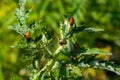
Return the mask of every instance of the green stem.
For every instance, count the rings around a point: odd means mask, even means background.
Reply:
[[[50,70],[54,64],[55,63],[54,59],[50,59],[52,60],[48,61],[46,65],[34,76],[33,80],[37,80],[39,76],[43,73],[44,74],[43,72],[47,72],[44,70]],[[63,46],[59,46],[55,52],[54,51],[54,55],[56,55],[60,53],[60,52],[63,48]],[[43,76],[42,75],[42,77],[43,77]]]
[[[60,53],[60,52],[63,48],[64,47],[60,45],[54,53],[54,56]]]
[[[34,76],[33,80],[37,80],[39,76],[40,74],[41,76],[41,73],[45,71],[47,68],[52,66],[54,62],[52,59],[49,61],[48,62],[38,73]]]

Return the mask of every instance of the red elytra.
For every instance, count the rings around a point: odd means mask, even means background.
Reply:
[[[25,35],[27,39],[30,39],[30,32],[29,31],[25,33],[27,34]]]
[[[74,23],[74,18],[72,17],[70,17],[69,20],[70,25],[72,26]]]

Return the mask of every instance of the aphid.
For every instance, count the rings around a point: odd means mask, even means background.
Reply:
[[[27,34],[25,35],[26,39],[30,39],[30,32],[29,31],[25,33]]]
[[[74,23],[74,18],[72,17],[70,17],[69,20],[70,25],[72,26]]]

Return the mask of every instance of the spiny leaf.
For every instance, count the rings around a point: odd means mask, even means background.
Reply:
[[[76,27],[73,29],[73,33],[77,33],[82,31],[87,27],[81,26],[83,27]]]
[[[19,0],[19,8],[16,9],[15,14],[20,24],[21,25],[25,25],[26,24],[26,20],[28,16],[28,13],[24,13],[26,12],[25,9],[26,0]]]
[[[27,0],[19,0],[19,6],[20,8],[24,8],[25,5]]]
[[[92,68],[105,69],[113,72],[119,75],[120,75],[120,66],[118,66],[114,64],[107,61],[103,61],[94,60],[90,61],[86,63],[83,61],[84,62],[80,62],[79,67],[88,68]]]
[[[96,54],[100,54],[111,55],[113,53],[103,51],[97,48],[87,49],[82,48],[82,49],[79,50],[81,51],[77,52],[81,55],[87,55]]]
[[[27,11],[26,13],[25,8],[26,0],[19,0],[19,8],[17,8],[15,12],[15,16],[16,16],[19,23],[17,25],[11,26],[9,28],[15,31],[20,34],[24,37],[24,36],[28,30],[29,31],[31,32],[31,29],[27,27],[29,26],[26,25],[26,20],[30,11]]]
[[[15,31],[20,34],[21,34],[21,33],[20,29],[19,31],[20,25],[17,25],[13,26],[9,26],[8,28]]]
[[[18,8],[17,8],[15,12],[15,17],[16,15],[18,22],[19,20],[20,25],[25,25],[26,23],[26,19],[25,12],[23,11]]]
[[[95,28],[86,28],[82,31],[93,32],[104,31],[103,29]]]
[[[20,42],[17,46],[11,46],[11,48],[15,48],[24,49],[28,48],[28,44],[24,42]]]
[[[21,26],[19,24],[14,26],[9,26],[8,28],[15,31],[21,35],[24,36],[28,30],[29,31],[31,32],[31,29],[29,28],[25,25]]]

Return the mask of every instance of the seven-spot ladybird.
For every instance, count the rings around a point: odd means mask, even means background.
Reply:
[[[25,33],[27,34],[25,35],[26,39],[30,39],[30,32],[29,31]]]
[[[72,26],[74,23],[74,18],[72,17],[70,17],[69,20],[70,25]]]
[[[80,45],[77,41],[74,45],[74,49],[79,49],[80,47]]]
[[[68,43],[67,42],[66,39],[62,39],[64,40],[60,40],[59,43],[60,45],[64,45]]]

